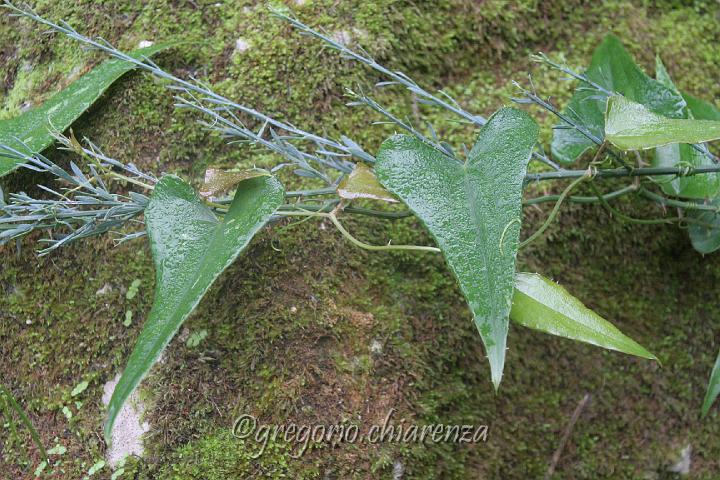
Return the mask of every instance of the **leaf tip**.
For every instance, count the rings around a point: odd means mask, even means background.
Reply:
[[[503,374],[505,358],[504,353],[504,348],[501,352],[494,351],[491,349],[488,356],[488,359],[490,363],[491,375],[491,380],[496,394],[498,393]]]

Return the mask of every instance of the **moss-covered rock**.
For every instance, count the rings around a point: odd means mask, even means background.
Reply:
[[[546,236],[520,253],[520,266],[554,278],[661,358],[663,366],[512,327],[505,380],[498,395],[493,393],[480,342],[458,289],[440,258],[426,254],[372,254],[354,249],[332,230],[312,223],[264,232],[244,256],[220,278],[145,384],[152,430],[145,459],[129,461],[122,478],[390,478],[402,470],[402,478],[535,478],[543,476],[573,410],[585,393],[592,395],[562,454],[555,478],[665,478],[667,466],[688,442],[693,446],[692,473],[710,479],[720,469],[717,413],[700,423],[697,413],[717,344],[720,314],[712,293],[720,275],[718,259],[694,254],[682,230],[618,223],[598,207],[568,206]],[[470,110],[487,115],[514,94],[509,80],[524,81],[529,71],[539,92],[562,103],[573,86],[528,60],[531,51],[565,56],[571,65],[585,65],[594,46],[609,29],[619,34],[642,63],[650,67],[657,47],[679,86],[705,98],[717,98],[720,51],[717,4],[699,2],[670,6],[644,2],[518,2],[491,1],[383,2],[294,2],[289,6],[303,19],[362,44],[379,59],[432,87],[445,88]],[[0,248],[0,361],[3,381],[20,399],[48,445],[63,444],[68,452],[53,458],[55,478],[81,478],[101,456],[102,385],[120,370],[149,310],[154,281],[150,256],[143,240],[115,247],[109,237],[78,243],[41,259],[34,255],[34,237],[23,241],[20,254],[11,246]],[[143,40],[160,40],[178,34],[193,41],[159,57],[157,62],[183,76],[197,76],[228,96],[309,129],[336,135],[348,131],[372,152],[392,129],[368,126],[376,117],[367,111],[344,108],[343,87],[378,79],[268,16],[262,2],[39,2],[38,12],[131,49]],[[157,172],[171,171],[197,183],[206,166],[265,165],[278,160],[248,147],[230,146],[199,128],[194,114],[173,111],[171,93],[152,77],[134,72],[120,81],[74,127],[76,135],[87,135],[109,154]],[[38,27],[26,21],[0,17],[0,119],[15,115],[25,104],[37,104],[102,58],[64,38],[41,36]],[[231,435],[234,419],[243,414],[254,414],[262,424],[352,424],[364,428],[382,421],[393,407],[396,422],[489,425],[488,441],[470,445],[401,443],[317,445],[295,459],[295,446],[274,440],[260,459],[251,459],[255,446]],[[432,119],[440,135],[454,145],[473,142],[472,127],[446,121],[446,114],[425,108],[392,90],[376,95],[396,113]],[[391,223],[365,218],[345,221],[354,234],[371,242],[426,243],[430,239],[411,218]],[[39,461],[35,452],[24,462],[21,452],[32,444],[24,437],[25,445],[3,442],[0,477],[19,478],[30,475]],[[20,172],[2,180],[7,192],[30,188],[45,179]],[[659,212],[634,200],[618,204],[635,215],[655,216]],[[537,226],[548,211],[526,208],[527,233]],[[548,140],[554,119],[534,110]],[[209,334],[198,345],[188,345],[185,337],[203,329]],[[128,300],[125,290],[139,278],[139,295]],[[90,384],[77,398],[69,394],[82,379]],[[127,311],[133,311],[132,325],[123,325]]]

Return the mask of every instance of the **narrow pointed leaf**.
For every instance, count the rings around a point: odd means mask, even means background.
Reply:
[[[155,297],[152,309],[110,401],[108,417],[105,427],[105,437],[109,442],[116,417],[125,402],[141,380],[159,358],[160,354],[221,272],[230,265],[248,244],[257,231],[264,226],[284,198],[283,188],[274,177],[265,176],[249,179],[240,184],[228,212],[221,221],[203,204],[190,186],[177,177],[167,175],[156,185],[145,213],[146,224],[156,271]]]
[[[55,141],[50,132],[63,132],[89,108],[115,80],[135,67],[132,63],[116,59],[108,59],[54,95],[40,106],[29,110],[14,118],[0,121],[0,145],[7,145],[17,150],[29,153],[39,153]],[[135,58],[152,55],[173,45],[166,43],[135,50],[129,54]],[[18,168],[22,161],[12,158],[0,157],[0,177]]]
[[[608,99],[605,130],[606,139],[622,150],[635,150],[652,148],[670,144],[683,143],[701,143],[715,140],[720,138],[720,121],[669,118],[656,114],[640,104],[622,96],[614,96]]]
[[[403,201],[423,223],[435,239],[468,302],[488,355],[493,383],[498,388],[504,367],[506,343],[521,219],[521,200],[523,180],[532,149],[537,139],[538,127],[526,113],[509,107],[497,111],[480,131],[477,141],[466,162],[462,163],[439,152],[411,136],[398,135],[386,140],[378,153],[375,168],[380,183]]]
[[[348,200],[361,198],[377,200],[393,203],[398,202],[379,182],[373,171],[364,163],[360,162],[355,167],[350,174],[343,179],[338,186],[337,191],[340,197]]]
[[[682,118],[685,102],[682,97],[659,82],[646,75],[634,61],[617,37],[608,34],[603,41],[594,52],[590,66],[584,74],[587,78],[607,91],[618,93],[645,106],[653,112],[672,118]],[[600,141],[604,140],[604,115],[606,110],[607,94],[585,82],[581,82],[567,107],[563,110],[563,114],[577,123],[584,126],[589,134]],[[565,128],[554,130],[552,145],[553,157],[563,163],[572,163],[587,150],[597,144],[575,128]]]
[[[656,74],[656,80],[664,86],[671,90],[674,94],[682,96],[681,92],[677,88],[671,78],[660,56],[656,54],[656,68],[655,66]]]
[[[708,414],[710,409],[714,402],[720,394],[720,353],[719,353],[712,371],[708,386],[707,392],[702,407],[702,416],[704,417]]]
[[[40,436],[38,432],[20,405],[9,390],[0,383],[0,397],[3,397],[6,402],[8,407],[15,411],[19,418],[21,423],[27,428],[30,433],[32,439],[44,460],[48,462],[48,455],[45,449]],[[8,419],[14,429],[13,420],[11,417],[11,412],[6,412]],[[1,404],[0,405],[0,409],[2,409]]]
[[[515,322],[532,329],[558,336],[641,357],[655,360],[657,358],[636,342],[625,335],[612,324],[585,306],[576,298],[571,295],[561,286],[538,274],[526,273],[517,273],[515,280],[515,290],[510,318]]]

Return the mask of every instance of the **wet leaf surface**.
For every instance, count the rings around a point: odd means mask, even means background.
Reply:
[[[532,149],[537,139],[538,127],[526,113],[510,108],[503,108],[494,114],[480,132],[477,140],[465,163],[449,157],[411,136],[394,136],[384,142],[377,156],[376,173],[381,183],[405,203],[423,223],[435,239],[468,302],[488,355],[493,383],[498,388],[504,367],[506,343],[522,212],[521,203],[523,180]]]
[[[594,52],[590,66],[585,73],[587,78],[607,91],[616,92],[645,106],[654,113],[674,118],[682,118],[685,102],[681,96],[657,81],[646,75],[636,64],[617,37],[608,34]],[[568,105],[563,111],[564,115],[576,122],[587,127],[587,132],[602,142],[604,138],[604,118],[608,96],[601,90],[585,82],[581,82]],[[595,146],[595,142],[574,128],[560,128],[553,131],[552,151],[554,158],[563,163],[572,163],[589,148]]]
[[[605,132],[607,140],[622,150],[636,150],[653,148],[676,143],[695,144],[720,139],[720,121],[668,118],[654,113],[641,104],[634,102],[623,96],[614,96],[608,99]]]
[[[529,328],[558,336],[649,359],[657,358],[635,341],[625,335],[612,324],[585,306],[576,298],[569,294],[565,288],[538,274],[528,273],[517,273],[515,283],[515,290],[510,318],[515,322]]]
[[[38,107],[29,110],[14,118],[0,121],[0,145],[6,145],[23,152],[39,153],[55,141],[50,132],[63,132],[76,120],[96,101],[110,85],[124,74],[135,67],[132,63],[115,59],[109,59],[76,80]],[[129,55],[138,58],[151,55],[171,46],[173,44],[163,43],[132,51]],[[12,158],[0,157],[0,177],[16,169],[22,162]]]
[[[250,179],[242,182],[227,214],[221,220],[202,203],[192,187],[176,176],[167,175],[156,185],[145,213],[146,224],[156,271],[156,288],[153,306],[111,399],[105,430],[106,439],[110,438],[114,421],[123,404],[157,360],[161,353],[219,275],[232,263],[248,244],[257,231],[265,225],[284,198],[283,188],[274,177],[264,176]]]

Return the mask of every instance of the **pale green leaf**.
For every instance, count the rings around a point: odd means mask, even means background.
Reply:
[[[403,201],[423,223],[435,239],[468,302],[488,355],[492,380],[496,388],[500,382],[504,366],[509,313],[511,302],[522,211],[521,202],[523,181],[532,149],[537,139],[538,127],[526,113],[512,108],[503,108],[494,114],[480,131],[475,145],[464,163],[449,157],[411,136],[397,135],[385,141],[378,154],[375,169],[381,184]]]
[[[104,460],[99,460],[88,470],[87,474],[88,476],[92,476],[101,470],[105,467],[106,463]]]
[[[622,150],[634,150],[647,149],[675,143],[701,143],[711,141],[720,138],[720,121],[669,118],[656,114],[641,104],[634,102],[623,96],[614,96],[608,99],[607,106],[605,132],[607,140]]]
[[[87,388],[89,384],[88,381],[83,381],[74,387],[74,388],[71,393],[71,397],[74,397],[79,395],[84,392]]]
[[[48,463],[45,459],[38,466],[35,470],[34,472],[34,476],[39,478],[42,474],[46,467],[47,467]]]
[[[379,200],[392,203],[397,201],[379,182],[373,171],[365,163],[359,162],[355,167],[350,174],[345,177],[340,183],[337,188],[338,195],[342,198],[350,200],[361,198]]]
[[[220,169],[210,168],[205,171],[204,183],[199,193],[204,197],[214,197],[220,194],[231,190],[243,181],[248,179],[263,176],[269,176],[271,172],[261,169],[252,169],[241,171],[225,171]]]
[[[535,330],[613,350],[649,359],[657,358],[635,341],[625,335],[612,324],[585,306],[576,298],[571,295],[561,286],[538,274],[528,273],[517,273],[515,280],[515,289],[510,317],[514,322]]]
[[[131,283],[126,293],[126,299],[131,300],[135,298],[139,290],[139,288],[141,284],[141,280],[140,279],[136,279],[131,282]]]
[[[709,382],[708,387],[702,408],[702,415],[703,417],[707,415],[712,405],[720,393],[720,353],[719,353],[712,371]]]
[[[265,225],[284,198],[283,188],[274,177],[266,176],[249,179],[240,184],[227,214],[221,220],[203,203],[189,185],[176,176],[167,175],[156,185],[145,213],[146,224],[156,271],[156,286],[153,306],[110,401],[108,417],[105,427],[105,437],[109,443],[115,418],[125,402],[155,362],[183,322],[194,309],[215,280],[237,257],[248,244],[257,231]]]
[[[67,452],[67,448],[61,444],[56,444],[55,446],[47,451],[48,455],[57,455],[59,456],[63,455]]]
[[[594,52],[590,66],[584,74],[587,78],[607,91],[621,94],[634,101],[646,106],[651,111],[664,116],[674,118],[682,118],[685,102],[682,97],[661,83],[647,76],[634,61],[617,37],[608,34]],[[585,82],[581,82],[568,105],[563,111],[563,115],[586,128],[588,133],[600,142],[605,138],[604,129],[604,115],[606,110],[607,94]],[[553,157],[563,163],[570,163],[574,161],[587,150],[597,144],[584,134],[573,128],[559,128],[553,131],[552,149]]]
[[[39,153],[53,143],[54,139],[51,133],[64,131],[92,105],[115,80],[134,68],[134,63],[110,58],[81,77],[53,96],[39,107],[31,109],[14,118],[0,121],[0,145],[6,145],[24,153]],[[151,55],[173,45],[166,43],[151,46],[133,51],[129,55],[137,59]],[[0,177],[14,170],[21,164],[22,160],[0,156]]]

